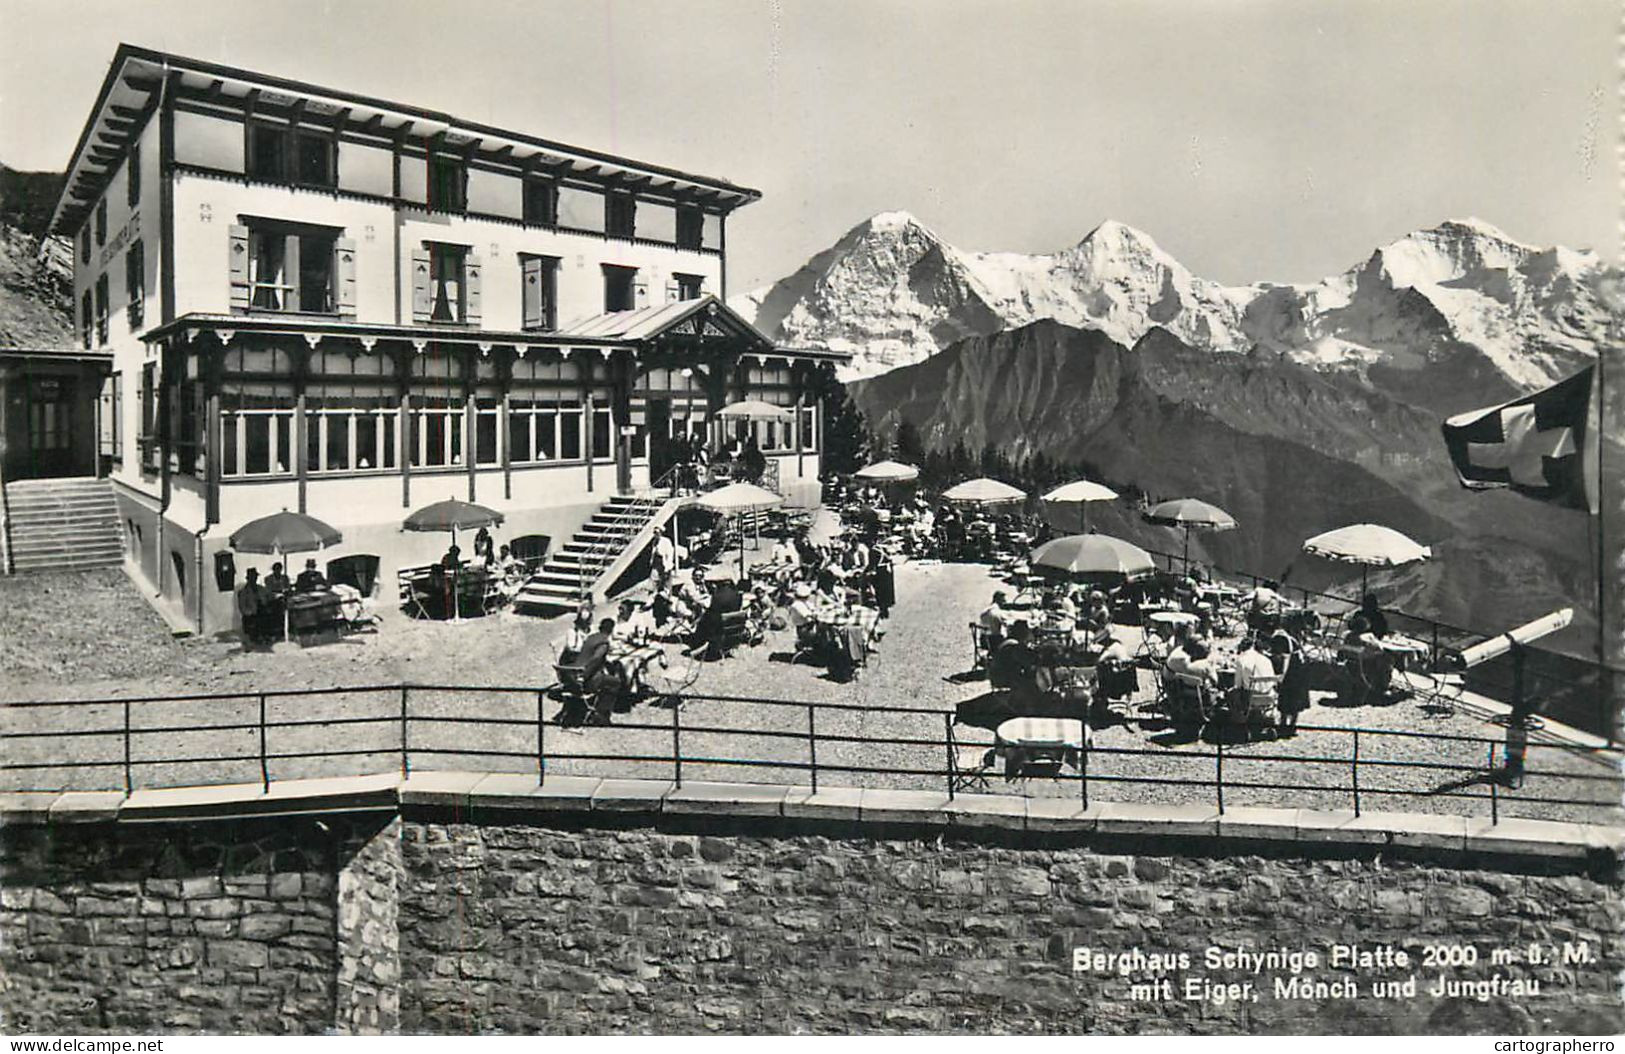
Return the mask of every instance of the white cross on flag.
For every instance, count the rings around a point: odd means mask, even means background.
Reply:
[[[1596,510],[1598,487],[1597,405],[1593,396],[1594,366],[1531,395],[1497,406],[1465,412],[1448,419],[1443,426],[1444,439],[1462,485],[1475,489],[1507,488],[1537,499],[1576,508]]]

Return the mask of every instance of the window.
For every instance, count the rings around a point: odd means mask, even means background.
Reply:
[[[271,346],[245,346],[241,339],[225,351],[222,364],[224,375],[221,388],[221,477],[284,475],[294,472],[294,422],[296,402],[291,379],[295,365],[288,350]]]
[[[301,129],[262,122],[251,122],[248,127],[246,148],[248,176],[260,181],[326,188],[337,187],[337,153],[333,133],[324,129]]]
[[[127,198],[127,204],[133,208],[139,203],[141,190],[141,179],[139,143],[131,143],[126,166]]]
[[[411,430],[408,440],[410,462],[415,467],[449,467],[462,465],[465,447],[466,401],[463,382],[465,361],[460,355],[420,354],[413,357],[411,364]]]
[[[72,441],[72,431],[70,424],[72,400],[64,398],[63,381],[58,378],[37,376],[29,379],[29,441],[31,449],[37,451],[60,451],[69,449]]]
[[[108,294],[108,275],[104,272],[98,279],[95,286],[96,343],[103,346],[108,340],[109,313]]]
[[[87,350],[93,347],[93,323],[94,311],[92,293],[88,288],[81,297],[80,310],[80,335],[82,346]]]
[[[610,408],[606,406],[595,406],[592,415],[592,435],[591,456],[594,461],[608,460],[612,454],[612,421]]]
[[[703,243],[704,215],[701,209],[691,206],[678,206],[676,217],[676,244],[681,249],[699,250]]]
[[[676,285],[676,300],[685,301],[699,299],[703,294],[704,276],[678,273],[673,275]]]
[[[580,383],[580,367],[568,360],[545,362],[534,356],[514,361],[509,406],[508,444],[510,461],[516,464],[539,464],[557,461],[580,461],[584,448],[584,401]]]
[[[633,195],[625,193],[611,193],[605,196],[605,233],[611,237],[633,238],[635,229],[635,199]]]
[[[557,224],[557,197],[555,184],[550,180],[532,177],[526,179],[524,186],[524,222],[528,225],[547,226],[551,227]]]
[[[466,298],[465,266],[467,251],[466,247],[431,242],[428,246],[430,256],[431,320],[459,322],[466,319]]]
[[[604,311],[609,312],[633,310],[636,306],[635,295],[635,279],[638,269],[606,264],[603,267],[605,286]]]
[[[138,331],[142,324],[144,313],[144,250],[142,242],[137,239],[126,252],[125,270],[127,302],[127,318],[130,330],[134,332]]]
[[[79,244],[79,258],[81,264],[89,264],[91,252],[91,223],[87,221],[80,233]]]
[[[259,180],[278,183],[287,181],[286,147],[287,129],[276,126],[252,122],[248,128],[247,151],[247,170],[250,177]]]
[[[334,229],[306,227],[262,221],[248,224],[248,281],[249,305],[254,310],[314,313],[335,313],[336,306],[334,253],[337,239]]]
[[[428,206],[431,211],[439,211],[460,213],[466,210],[466,167],[460,158],[443,156],[431,154],[428,159],[427,185],[428,193]]]
[[[296,132],[297,184],[304,186],[331,188],[337,186],[336,153],[334,140],[325,132]]]
[[[122,373],[113,371],[104,382],[100,398],[101,412],[99,452],[115,463],[122,462],[123,437],[122,422],[123,401],[122,396]]]
[[[817,406],[802,406],[801,411],[801,450],[806,451],[812,451],[817,449],[817,440],[815,429],[817,410]]]
[[[397,466],[399,403],[394,387],[392,362],[386,357],[373,354],[352,356],[339,353],[323,353],[312,356],[309,368],[313,378],[307,387],[307,470],[316,473],[389,469]]]
[[[142,467],[151,473],[159,469],[159,454],[156,431],[157,423],[157,363],[146,363],[142,369],[140,390],[141,408],[141,429],[138,439],[141,450]]]
[[[551,331],[557,328],[556,298],[557,286],[558,257],[521,256],[523,326],[525,330]]]
[[[98,202],[95,214],[95,225],[96,245],[99,247],[105,244],[107,232],[108,219],[106,198],[104,197]]]

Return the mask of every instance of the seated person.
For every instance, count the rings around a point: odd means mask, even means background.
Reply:
[[[1097,590],[1090,593],[1087,606],[1080,621],[1079,628],[1087,633],[1091,639],[1097,642],[1103,641],[1110,635],[1112,620],[1109,602],[1104,592]]]
[[[1014,688],[1030,684],[1037,664],[1037,655],[1030,643],[1030,626],[1025,620],[1018,620],[1010,628],[1010,636],[993,650],[989,660],[989,681],[996,688]]]
[[[274,598],[280,598],[293,591],[293,584],[284,571],[284,565],[280,562],[274,562],[271,566],[271,571],[266,577],[263,583],[264,589]]]
[[[575,619],[562,641],[559,656],[559,662],[568,664],[574,663],[578,658],[587,638],[592,632],[592,607],[584,603],[578,609]]]
[[[1359,611],[1364,618],[1373,636],[1378,639],[1386,637],[1390,634],[1390,625],[1374,594],[1366,593],[1362,598]]]
[[[500,550],[497,561],[497,567],[504,581],[510,585],[517,585],[522,583],[528,575],[525,563],[513,555],[508,545],[502,544]]]
[[[1138,678],[1133,654],[1117,636],[1109,636],[1105,643],[1105,647],[1097,661],[1099,672],[1097,680],[1101,694],[1107,701],[1116,701],[1131,697],[1138,687]]]
[[[688,608],[668,590],[659,590],[650,602],[649,612],[654,628],[653,636],[657,639],[668,640],[686,636],[693,629],[689,622],[692,616]]]
[[[810,639],[816,625],[811,602],[813,595],[813,589],[809,583],[801,582],[794,587],[792,601],[787,609],[787,617],[791,628],[795,631],[798,643]]]
[[[452,544],[442,558],[439,565],[446,570],[457,570],[461,565],[461,550],[457,545]]]
[[[596,631],[588,636],[584,642],[578,660],[583,669],[582,682],[592,701],[590,710],[584,717],[588,724],[608,724],[615,700],[622,688],[622,679],[619,667],[609,656],[612,632],[615,624],[612,618],[604,618],[599,624]]]
[[[1079,614],[1078,606],[1070,594],[1070,590],[1060,589],[1051,595],[1050,608],[1066,618],[1075,620]]]
[[[978,624],[983,630],[990,641],[1002,640],[1009,615],[1006,609],[1008,598],[1006,591],[998,590],[993,595],[992,603],[978,617]]]
[[[778,568],[789,570],[799,568],[801,561],[800,555],[793,541],[788,538],[781,538],[772,547],[770,559],[771,564]]]
[[[724,615],[743,610],[743,596],[731,577],[722,577],[711,591],[710,601],[697,623],[695,629],[688,642],[690,650],[708,647],[721,640]]]
[[[1270,659],[1259,649],[1257,639],[1250,635],[1242,640],[1235,662],[1235,683],[1237,692],[1245,694],[1257,691],[1274,691],[1276,684],[1276,671]]]
[[[309,592],[329,587],[327,579],[317,568],[317,561],[313,558],[307,558],[304,569],[295,580],[294,586],[295,592]]]
[[[1182,631],[1176,639],[1176,643],[1169,655],[1165,665],[1168,672],[1188,681],[1206,683],[1214,685],[1218,684],[1218,672],[1209,658],[1210,653],[1206,644],[1192,634]]]
[[[1351,617],[1341,654],[1349,677],[1348,686],[1357,704],[1384,702],[1390,687],[1394,665],[1392,655],[1384,650],[1365,615],[1361,613]]]
[[[1270,632],[1279,622],[1281,611],[1286,601],[1277,590],[1278,583],[1271,581],[1264,581],[1254,588],[1246,598],[1248,607],[1247,622],[1250,628],[1259,632]]]
[[[628,599],[619,603],[611,638],[618,643],[635,647],[644,644],[652,637],[654,628],[653,621],[648,611],[635,601]]]

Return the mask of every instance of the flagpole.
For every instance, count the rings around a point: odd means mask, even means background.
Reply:
[[[1595,390],[1594,397],[1598,411],[1595,436],[1591,438],[1597,449],[1597,502],[1595,564],[1597,631],[1597,690],[1600,715],[1606,726],[1606,737],[1611,748],[1615,744],[1618,715],[1609,712],[1612,695],[1610,683],[1613,677],[1607,646],[1607,603],[1605,582],[1606,548],[1606,510],[1608,502],[1604,490],[1608,477],[1603,464],[1605,446],[1603,420],[1607,412],[1604,363],[1608,356],[1608,348],[1599,348],[1594,377]]]

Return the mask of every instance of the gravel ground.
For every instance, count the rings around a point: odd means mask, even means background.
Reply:
[[[413,767],[536,771],[538,710],[551,719],[559,705],[531,690],[498,689],[545,683],[564,623],[506,614],[458,625],[422,623],[388,611],[378,632],[308,649],[281,644],[272,652],[245,653],[234,640],[174,640],[117,571],[0,579],[0,642],[7,675],[0,691],[6,699],[111,700],[0,711],[4,729],[52,734],[8,743],[6,761],[51,766],[0,772],[1,785],[84,788],[121,786],[124,742],[118,735],[72,736],[73,731],[118,728],[130,696],[241,692],[233,698],[131,704],[135,782],[150,786],[259,780],[258,692],[410,683],[491,686],[487,692],[411,690],[410,740]],[[879,649],[854,683],[836,684],[816,665],[791,663],[788,630],[721,663],[695,664],[675,656],[653,679],[664,687],[693,682],[679,715],[659,704],[639,706],[610,728],[544,731],[549,772],[671,778],[670,755],[677,721],[686,779],[807,783],[809,709],[725,697],[852,706],[816,711],[817,763],[824,786],[943,787],[949,726],[960,746],[990,744],[999,701],[983,679],[971,677],[968,623],[996,587],[984,566],[923,563],[898,567],[898,603]],[[1489,789],[1474,781],[1503,730],[1465,713],[1431,718],[1413,701],[1386,707],[1336,708],[1326,696],[1301,717],[1304,730],[1290,740],[1224,744],[1224,803],[1349,809],[1352,735],[1310,726],[1360,728],[1362,809],[1490,815]],[[273,779],[392,770],[400,764],[400,690],[389,688],[265,701],[268,719],[299,724],[270,730],[265,741]],[[1117,725],[1095,730],[1089,765],[1091,799],[1213,804],[1216,743],[1183,741],[1166,728]],[[1532,743],[1528,778],[1519,792],[1498,791],[1499,814],[1619,823],[1620,782],[1610,762]],[[994,775],[989,790],[1038,796],[1079,795],[1077,779],[1006,781]],[[53,765],[65,755],[106,765],[72,770]],[[1380,731],[1420,731],[1464,740],[1403,738]],[[1459,770],[1407,768],[1380,762],[1427,762]],[[314,750],[335,751],[331,758],[275,758]],[[1248,788],[1245,783],[1297,783],[1297,789]],[[1326,760],[1285,765],[1286,756]],[[1151,690],[1150,673],[1141,673],[1142,694]],[[1556,804],[1561,797],[1595,804]]]

